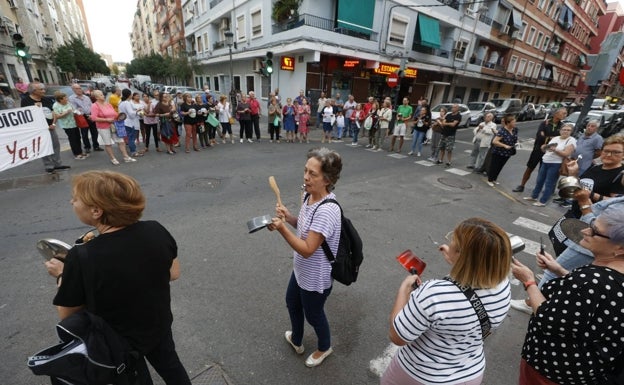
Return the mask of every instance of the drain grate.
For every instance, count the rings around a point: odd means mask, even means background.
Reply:
[[[473,187],[472,184],[464,180],[465,179],[455,178],[442,177],[437,179],[438,182],[446,186],[457,188],[464,190],[470,189]]]
[[[193,385],[233,385],[229,378],[218,365],[213,364],[208,367],[200,373],[194,377],[193,377],[191,381]]]
[[[215,178],[196,178],[198,179],[193,179],[189,181],[185,184],[185,190],[195,192],[203,192],[212,191],[216,189],[221,186],[221,179]]]

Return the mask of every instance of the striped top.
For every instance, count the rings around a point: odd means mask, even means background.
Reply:
[[[408,302],[394,319],[394,327],[401,339],[407,342],[397,353],[400,366],[412,377],[425,384],[453,384],[466,382],[476,378],[484,372],[485,362],[480,323],[473,307],[458,287],[449,281],[436,279],[425,282],[417,289],[413,291]],[[495,288],[486,290],[473,289],[482,302],[487,312],[493,330],[500,326],[510,308],[510,282],[506,279]]]
[[[306,239],[310,230],[322,234],[327,242],[334,256],[337,252],[341,230],[341,213],[338,205],[331,203],[322,204],[314,214],[314,211],[322,200],[311,205],[307,205],[307,201],[302,203],[297,222],[297,235],[302,239]],[[332,286],[331,265],[320,245],[309,258],[305,258],[295,251],[294,254],[294,272],[298,285],[303,289],[309,291],[315,291],[321,293]],[[330,193],[323,199],[336,199],[335,194]]]

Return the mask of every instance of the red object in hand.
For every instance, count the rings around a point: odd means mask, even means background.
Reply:
[[[409,272],[412,274],[422,275],[426,267],[426,263],[418,257],[409,249],[403,252],[396,257],[397,261]]]

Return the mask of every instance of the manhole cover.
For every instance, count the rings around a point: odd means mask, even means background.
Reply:
[[[185,185],[185,190],[190,191],[198,192],[202,192],[213,191],[221,185],[221,180],[216,178],[199,178],[188,181]]]
[[[468,182],[462,179],[456,178],[452,178],[442,177],[437,179],[438,182],[446,186],[457,188],[464,190],[470,189],[474,186]]]
[[[192,385],[233,385],[229,378],[218,365],[210,365],[205,369],[194,377],[192,379]]]

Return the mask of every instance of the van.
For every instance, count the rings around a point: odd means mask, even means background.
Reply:
[[[496,123],[500,122],[505,115],[511,114],[515,116],[519,114],[522,109],[522,103],[521,99],[516,99],[510,98],[506,99],[503,98],[493,99],[490,102],[494,104],[497,110],[494,113]]]
[[[594,99],[591,105],[590,110],[602,110],[606,109],[608,104],[606,99]]]

